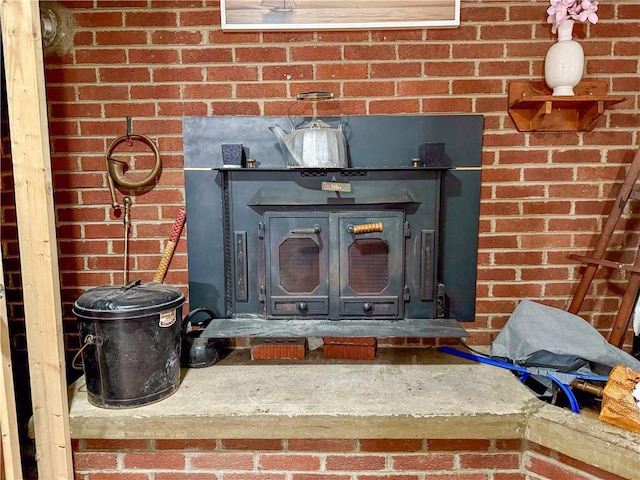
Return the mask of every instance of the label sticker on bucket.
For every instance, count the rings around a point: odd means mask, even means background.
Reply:
[[[159,324],[160,327],[168,327],[174,324],[176,320],[176,311],[174,308],[173,310],[165,311],[160,313],[160,317]]]

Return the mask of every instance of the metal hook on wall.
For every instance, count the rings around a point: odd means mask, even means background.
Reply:
[[[131,133],[131,118],[127,116],[127,132],[114,140],[110,144],[105,155],[105,161],[107,172],[108,185],[111,193],[112,206],[115,210],[119,210],[120,206],[117,200],[116,193],[116,186],[130,190],[134,190],[149,186],[156,182],[161,170],[161,159],[159,151],[152,139],[144,135],[135,134]],[[111,156],[116,148],[121,144],[125,142],[131,146],[135,140],[143,143],[151,149],[155,157],[155,163],[149,175],[138,181],[134,181],[130,180],[125,177],[125,169],[129,168],[126,162],[112,158]]]

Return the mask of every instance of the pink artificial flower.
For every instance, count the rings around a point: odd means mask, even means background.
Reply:
[[[598,8],[598,0],[549,0],[550,5],[547,10],[548,17],[546,22],[552,24],[552,32],[556,33],[559,25],[569,20],[584,22],[588,21],[594,24],[599,20],[596,12]]]
[[[553,23],[558,24],[565,20],[568,15],[570,6],[574,6],[575,0],[550,0],[550,6],[547,10],[549,17],[548,19],[549,23]]]
[[[581,4],[582,9],[579,14],[578,19],[582,22],[588,21],[593,24],[597,24],[598,18],[596,12],[598,9],[598,2],[594,0],[593,4],[590,0],[583,0]]]

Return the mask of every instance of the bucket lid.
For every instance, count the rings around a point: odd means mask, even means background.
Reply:
[[[185,297],[179,289],[163,284],[154,282],[142,284],[139,280],[123,286],[109,286],[97,287],[89,290],[79,297],[74,304],[73,313],[79,317],[100,319],[104,320],[113,319],[129,319],[148,316],[179,307],[185,302]]]

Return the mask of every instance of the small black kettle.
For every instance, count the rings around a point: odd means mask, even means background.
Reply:
[[[193,310],[186,315],[183,321],[182,330],[181,361],[181,366],[185,368],[201,368],[210,366],[218,362],[228,354],[229,349],[228,340],[223,338],[215,338],[201,337],[202,332],[213,319],[215,319],[215,315],[211,310],[201,307]],[[200,322],[196,322],[192,319],[200,313],[203,318]]]

